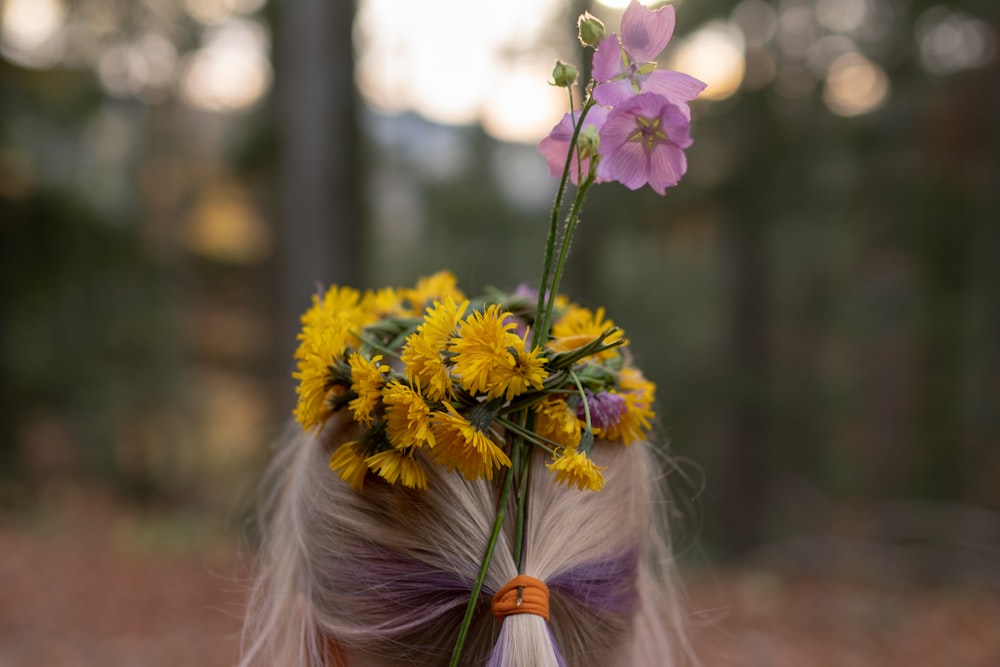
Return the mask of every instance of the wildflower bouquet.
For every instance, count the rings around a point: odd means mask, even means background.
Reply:
[[[457,663],[513,488],[523,490],[532,448],[540,449],[552,459],[547,465],[557,483],[598,493],[604,485],[602,470],[590,457],[595,438],[625,445],[645,437],[651,427],[655,386],[631,363],[623,333],[600,309],[594,311],[572,303],[558,291],[571,240],[590,186],[614,180],[633,190],[647,184],[661,195],[687,171],[684,149],[691,145],[689,103],[705,85],[684,73],[657,69],[654,60],[671,38],[676,17],[671,6],[651,11],[633,0],[623,14],[620,34],[605,35],[604,24],[586,12],[578,22],[581,42],[595,49],[592,72],[580,109],[574,109],[575,68],[560,61],[553,72],[554,84],[567,88],[571,110],[537,146],[560,181],[551,216],[540,286],[468,300],[448,271],[421,279],[414,287],[364,292],[336,285],[313,297],[312,307],[303,315],[295,376],[299,380],[296,418],[306,431],[318,431],[338,410],[348,410],[364,434],[333,451],[329,466],[359,493],[372,479],[421,490],[427,487],[426,465],[442,465],[470,480],[500,478],[501,491],[496,520],[451,661]],[[526,493],[517,493],[514,559],[520,565]],[[572,202],[564,206],[568,181],[577,187]]]

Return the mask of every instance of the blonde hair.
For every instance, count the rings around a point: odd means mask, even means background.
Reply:
[[[359,494],[327,467],[331,450],[356,434],[358,426],[337,414],[319,437],[297,434],[287,440],[268,471],[262,514],[263,541],[246,617],[240,666],[376,667],[398,665],[447,665],[496,515],[497,484],[483,480],[470,482],[436,464],[428,466],[429,487],[425,492],[392,486],[372,478]],[[508,520],[500,536],[462,655],[461,665],[501,665],[670,667],[691,658],[666,528],[662,469],[651,446],[642,442],[627,446],[598,442],[592,451],[597,464],[607,467],[603,492],[578,491],[553,482],[540,454],[531,460],[523,571],[550,586],[550,624],[538,615],[518,614],[498,622],[490,612],[490,596],[518,573],[512,554],[513,522]]]

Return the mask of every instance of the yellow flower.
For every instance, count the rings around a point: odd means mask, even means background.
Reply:
[[[468,305],[468,301],[457,302],[450,296],[446,296],[428,309],[424,320],[415,333],[408,337],[401,353],[401,359],[405,366],[407,377],[414,386],[430,400],[437,401],[453,398],[453,392],[450,370],[443,355],[447,345]]]
[[[655,414],[652,409],[652,405],[655,399],[655,384],[645,378],[639,370],[633,367],[626,367],[621,372],[619,378],[619,393],[625,400],[625,411],[618,423],[608,427],[603,435],[609,440],[620,440],[625,444],[644,439],[651,428],[651,420],[655,418]]]
[[[549,397],[535,407],[536,416],[534,429],[537,434],[551,441],[568,449],[576,449],[580,442],[581,436],[581,424],[574,411],[570,410],[565,400]]]
[[[450,349],[455,355],[452,359],[453,367],[463,388],[473,393],[495,391],[498,387],[495,369],[502,366],[513,366],[513,356],[507,347],[519,344],[523,345],[518,336],[509,331],[517,326],[513,321],[504,321],[509,317],[509,313],[501,312],[498,305],[492,304],[484,311],[475,311],[461,323],[458,336],[451,339]]]
[[[367,467],[393,485],[398,481],[404,486],[420,490],[426,490],[428,483],[426,472],[420,463],[413,457],[412,453],[406,453],[395,450],[389,450],[372,455],[366,459]]]
[[[399,317],[409,314],[403,306],[404,295],[398,290],[387,287],[374,292],[367,291],[361,301],[361,308],[372,316],[375,320],[387,317]]]
[[[485,478],[492,481],[494,470],[503,466],[508,467],[512,464],[506,453],[485,433],[459,414],[450,403],[445,403],[446,412],[435,412],[432,417],[432,428],[436,443],[435,447],[431,450],[436,463],[447,466],[450,471],[458,470],[467,480]]]
[[[334,386],[333,364],[338,353],[338,343],[333,332],[325,329],[313,329],[299,346],[297,370],[292,377],[300,381],[296,389],[298,400],[294,413],[296,419],[306,431],[321,427],[332,413],[330,403],[331,393],[338,391],[343,392],[343,388]]]
[[[312,305],[301,317],[303,328],[298,338],[303,342],[321,331],[328,331],[334,346],[334,356],[341,356],[348,347],[357,347],[360,343],[355,334],[376,319],[373,314],[361,306],[361,296],[357,290],[346,287],[341,288],[335,285],[329,288],[321,298],[314,294],[312,298]],[[297,358],[302,350],[300,345],[300,351],[295,354]]]
[[[421,315],[427,306],[434,302],[449,298],[458,301],[464,300],[465,296],[462,291],[457,288],[457,281],[454,275],[448,271],[441,271],[430,276],[419,279],[415,288],[405,291],[405,296],[411,305],[411,314],[417,316]]]
[[[508,350],[514,350],[503,361],[495,366],[487,380],[487,395],[491,398],[505,397],[508,401],[532,388],[541,390],[544,380],[549,374],[544,365],[547,359],[539,356],[542,352],[541,348],[536,348],[529,353],[525,351],[524,341],[515,336],[519,341],[518,346],[510,346]]]
[[[578,348],[598,338],[605,331],[615,326],[614,322],[605,318],[605,311],[601,307],[595,312],[579,306],[571,305],[560,319],[553,325],[551,334],[553,338],[552,349],[558,352],[567,352]],[[601,359],[607,359],[620,355],[620,347],[601,352],[597,357]],[[605,343],[613,343],[623,339],[623,332],[619,331],[605,339]],[[623,343],[627,345],[627,340]]]
[[[360,455],[356,450],[357,443],[352,441],[343,444],[332,454],[329,465],[332,470],[338,473],[340,477],[346,481],[354,491],[361,492],[365,478],[369,469],[364,456]]]
[[[394,448],[400,450],[412,447],[434,446],[435,442],[430,422],[431,412],[423,398],[414,390],[394,379],[383,389],[382,398],[386,411],[386,433]]]
[[[370,361],[361,354],[356,352],[351,354],[348,360],[351,369],[352,389],[358,396],[348,403],[354,414],[355,421],[370,426],[373,420],[373,412],[379,401],[384,380],[383,374],[390,370],[389,366],[377,363],[382,359],[382,355],[375,355]]]
[[[561,451],[552,463],[546,464],[547,468],[555,474],[555,482],[564,484],[568,487],[576,486],[581,491],[587,489],[598,492],[604,488],[604,479],[601,471],[606,468],[596,466],[591,458],[583,452],[565,449]]]

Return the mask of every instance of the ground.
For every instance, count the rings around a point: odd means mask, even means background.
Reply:
[[[228,667],[236,662],[247,566],[232,538],[187,542],[175,536],[190,533],[190,524],[92,509],[75,511],[57,518],[0,517],[0,667]],[[688,575],[688,588],[696,620],[695,644],[706,667],[856,666],[959,667],[995,667],[1000,664],[1000,589],[984,587],[884,585],[826,577],[781,577],[756,568],[721,568]]]

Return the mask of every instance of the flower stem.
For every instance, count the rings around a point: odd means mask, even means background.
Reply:
[[[517,480],[516,505],[516,515],[514,541],[514,559],[519,573],[522,573],[524,530],[526,511],[526,503],[530,481],[530,471],[531,445],[525,438],[519,437],[516,445],[519,449],[519,468]],[[526,409],[522,414],[521,426],[528,431],[532,431],[532,415]]]
[[[488,567],[492,559],[506,513],[506,509],[515,476],[512,468],[507,468],[504,473],[503,486],[493,527],[479,571],[476,578],[450,661],[450,667],[458,667],[462,651],[485,579]],[[519,447],[519,442],[514,444]]]
[[[555,300],[561,280],[572,237],[579,219],[584,199],[589,188],[595,180],[590,176],[579,186],[571,208],[566,220],[559,256],[553,273],[551,295],[547,301],[543,319],[542,327],[536,327],[536,332],[541,329],[545,332],[546,339],[550,329]]]
[[[562,208],[563,199],[573,162],[573,157],[576,152],[579,135],[588,112],[595,103],[593,98],[589,98],[580,111],[580,116],[574,127],[564,167],[551,213],[550,222],[545,249],[545,255],[541,279],[539,285],[535,321],[535,327],[532,338],[532,348],[543,346],[548,337],[549,325],[538,326],[545,312],[551,312],[552,304],[556,297],[557,281],[550,290],[548,289],[554,252],[556,234],[558,227],[559,214]]]

